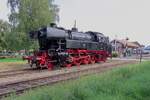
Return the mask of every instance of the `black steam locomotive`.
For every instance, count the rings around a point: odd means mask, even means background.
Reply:
[[[49,69],[53,69],[55,65],[56,66],[59,66],[70,67],[74,65],[79,66],[82,64],[97,63],[95,62],[105,61],[110,55],[111,57],[111,45],[109,42],[109,38],[105,36],[101,33],[89,31],[87,32],[78,32],[77,28],[72,28],[72,30],[67,30],[63,28],[59,27],[58,27],[54,24],[53,23],[50,27],[46,27],[42,28],[39,30],[30,32],[30,37],[34,39],[38,39],[39,43],[39,47],[40,47],[38,51],[34,52],[34,54],[35,55],[26,57],[31,66],[34,64],[38,67],[43,68],[43,67],[47,67]]]

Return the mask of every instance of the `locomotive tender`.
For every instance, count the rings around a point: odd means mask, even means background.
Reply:
[[[29,33],[31,38],[34,39],[38,39],[39,44],[39,48],[40,47],[38,51],[34,52],[33,56],[28,56],[24,58],[27,59],[31,66],[35,63],[36,67],[41,68],[45,67],[49,69],[53,69],[55,65],[56,66],[70,67],[74,65],[79,66],[82,64],[96,63],[97,62],[104,61],[104,63],[107,59],[107,58],[111,56],[111,45],[109,42],[109,38],[105,36],[101,33],[89,31],[87,32],[78,32],[76,28],[72,28],[72,30],[67,30],[63,28],[58,27],[54,24],[51,24],[51,26],[42,28],[41,29],[37,31],[33,31]]]

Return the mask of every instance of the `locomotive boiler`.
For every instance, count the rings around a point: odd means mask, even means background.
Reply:
[[[107,58],[111,56],[111,45],[108,37],[104,36],[104,34],[97,32],[87,31],[89,32],[77,32],[79,31],[75,28],[71,29],[73,30],[68,30],[57,26],[53,24],[53,25],[39,29],[40,30],[30,32],[29,34],[32,39],[38,39],[39,45],[39,50],[35,52],[34,53],[32,56],[28,56],[24,58],[27,59],[31,66],[35,63],[36,67],[41,68],[45,67],[49,69],[53,69],[55,67],[59,66],[64,67],[79,66],[82,64],[86,64],[95,63],[103,61],[105,62],[107,59]]]

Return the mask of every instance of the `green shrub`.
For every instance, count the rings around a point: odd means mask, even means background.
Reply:
[[[112,57],[118,57],[118,53],[116,52],[112,52]]]
[[[8,58],[4,57],[6,58],[0,58],[0,62],[23,62],[22,58]]]
[[[0,59],[5,59],[7,57],[1,56],[0,55]]]

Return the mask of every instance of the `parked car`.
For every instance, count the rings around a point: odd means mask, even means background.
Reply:
[[[148,46],[144,48],[143,51],[144,54],[150,54],[150,46]]]

